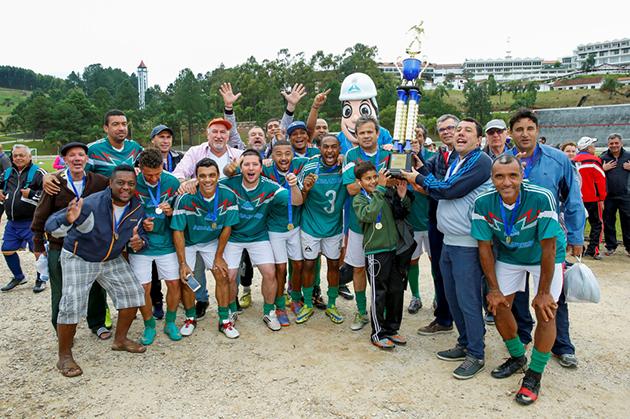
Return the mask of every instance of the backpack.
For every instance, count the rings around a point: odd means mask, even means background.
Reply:
[[[26,181],[22,189],[24,189],[28,188],[32,181],[36,173],[39,168],[36,164],[32,164],[30,167],[28,172]],[[3,183],[3,189],[6,189],[6,183],[10,177],[12,173],[13,169],[13,167],[9,167],[5,170],[4,174]]]

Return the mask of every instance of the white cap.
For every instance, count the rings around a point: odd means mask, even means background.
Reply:
[[[339,99],[340,101],[349,100],[369,99],[377,96],[377,92],[376,87],[372,79],[367,74],[361,73],[352,73],[343,80],[340,91]]]
[[[595,138],[587,137],[585,136],[581,138],[580,139],[577,144],[577,148],[581,151],[586,149],[597,141],[597,139]]]
[[[425,140],[424,144],[425,146],[429,146],[434,144],[433,140],[431,138],[427,137]]]

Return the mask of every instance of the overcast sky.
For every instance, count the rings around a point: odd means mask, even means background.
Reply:
[[[252,55],[259,61],[275,58],[279,49],[288,48],[292,54],[302,51],[309,57],[318,50],[337,54],[359,42],[378,47],[381,61],[392,61],[403,54],[409,40],[408,29],[423,20],[425,31],[423,54],[433,63],[456,63],[475,58],[495,58],[505,56],[508,36],[513,57],[538,57],[551,60],[572,54],[578,44],[630,37],[628,21],[630,6],[624,1],[601,0],[581,6],[579,2],[539,0],[517,2],[493,1],[372,1],[252,1],[235,0],[222,2],[182,0],[38,1],[22,0],[3,2],[2,43],[0,47],[0,64],[28,68],[41,73],[65,77],[72,71],[82,71],[85,66],[96,62],[133,73],[141,59],[148,65],[149,85],[159,84],[164,88],[176,78],[179,71],[187,67],[198,73],[204,73],[223,63],[227,66],[238,65]]]

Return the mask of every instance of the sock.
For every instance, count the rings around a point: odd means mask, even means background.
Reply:
[[[218,309],[219,323],[223,322],[224,320],[228,320],[229,314],[229,308],[224,306],[219,306]]]
[[[539,352],[534,346],[532,353],[532,357],[529,365],[529,369],[539,374],[543,373],[547,363],[551,356],[551,352]]]
[[[312,286],[310,287],[303,287],[302,291],[303,291],[305,305],[310,308],[313,308],[313,303],[312,298],[313,292],[313,288]]]
[[[185,314],[187,318],[191,318],[195,319],[196,317],[196,309],[193,305],[193,307],[186,309],[185,310]]]
[[[291,300],[297,303],[301,301],[302,296],[302,292],[300,291],[292,290],[291,293]]]
[[[519,358],[525,354],[525,348],[518,336],[517,337],[504,341],[505,344],[511,356],[515,358]]]
[[[23,279],[24,275],[22,271],[19,257],[17,253],[14,253],[10,255],[4,255],[7,264],[14,277],[19,280]]]
[[[251,293],[251,288],[248,286],[244,286],[243,289],[243,294],[246,294]]]
[[[321,278],[321,258],[317,258],[316,265],[315,263],[314,283],[313,285],[318,287],[320,286]]]
[[[263,308],[263,314],[265,315],[269,313],[271,311],[275,309],[275,307],[273,303],[264,303]]]
[[[167,310],[165,318],[165,322],[168,323],[174,323],[176,319],[177,313],[176,311],[171,311]]]
[[[339,293],[339,287],[337,286],[329,286],[328,289],[327,293],[328,299],[327,307],[330,308],[336,305],[336,300]]]
[[[144,320],[144,324],[145,328],[150,328],[155,329],[156,327],[156,321],[152,316],[150,319],[146,320]]]
[[[237,312],[238,309],[237,308],[236,300],[235,300],[231,302],[230,302],[228,307],[230,312]],[[247,288],[249,288],[248,286]]]
[[[275,298],[275,307],[280,310],[286,310],[286,301],[284,295],[282,295]]]
[[[410,265],[408,270],[408,274],[409,286],[413,297],[420,299],[419,284],[419,267],[416,263],[415,265]]]
[[[356,304],[358,312],[362,315],[366,315],[367,314],[366,307],[367,302],[366,297],[366,291],[364,290],[362,291],[355,291],[356,300]]]

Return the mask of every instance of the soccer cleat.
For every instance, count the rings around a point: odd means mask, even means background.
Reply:
[[[25,284],[27,281],[26,277],[25,277],[21,279],[12,278],[5,286],[3,286],[0,290],[4,292],[12,290],[14,288],[19,285]]]
[[[167,322],[164,328],[164,332],[170,339],[174,341],[178,341],[182,339],[182,335],[175,324],[171,322]]]
[[[422,307],[422,303],[421,299],[416,297],[412,297],[408,308],[408,312],[411,314],[416,314]]]
[[[185,319],[183,326],[180,328],[180,332],[182,336],[191,336],[196,326],[197,322],[195,318],[190,318],[190,317]]]
[[[466,359],[466,353],[465,349],[457,345],[450,349],[442,351],[437,352],[436,355],[438,359],[446,361],[462,361]]]
[[[296,323],[299,324],[305,323],[314,313],[314,309],[305,305],[300,309],[300,310],[296,318]]]
[[[252,302],[251,296],[251,292],[247,292],[242,295],[239,300],[239,303],[242,308],[245,309],[250,307]]]
[[[386,338],[382,338],[377,340],[372,340],[372,344],[377,347],[384,350],[387,350],[395,348],[395,345],[390,339]]]
[[[340,324],[343,323],[344,319],[342,315],[339,312],[336,306],[332,306],[328,308],[325,311],[326,316],[328,316],[332,322],[336,324]]]
[[[467,355],[465,359],[453,372],[453,376],[458,379],[463,380],[472,378],[484,369],[485,363],[483,359],[479,359],[472,357],[474,356]]]
[[[524,371],[524,369],[527,364],[527,359],[524,355],[518,358],[514,357],[508,358],[505,362],[496,368],[491,371],[491,376],[495,378],[500,379],[509,377],[519,370]]]
[[[300,301],[292,301],[290,305],[290,309],[293,314],[297,317],[297,316],[299,313],[299,312],[304,305],[304,303]]]
[[[351,330],[356,331],[363,329],[369,322],[367,315],[362,315],[361,313],[357,312],[356,311],[353,322],[351,325]]]
[[[287,327],[291,324],[290,323],[286,310],[282,310],[276,309],[276,314],[278,321],[282,327]]]
[[[157,333],[155,328],[147,327],[145,327],[143,334],[143,335],[140,340],[140,343],[145,346],[151,345],[154,341]]]
[[[239,337],[241,335],[238,331],[234,326],[229,320],[223,320],[219,325],[219,331],[224,334],[227,338],[231,339],[235,339]]]
[[[521,387],[517,393],[515,397],[515,401],[520,404],[525,405],[529,405],[533,403],[537,400],[540,389],[541,375],[534,372],[530,370],[527,370],[524,377],[522,381]]]
[[[277,331],[281,329],[282,327],[279,322],[277,317],[275,309],[273,309],[269,311],[269,313],[264,315],[263,318],[264,323],[266,324],[269,329],[273,331]]]

